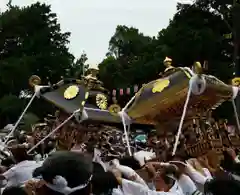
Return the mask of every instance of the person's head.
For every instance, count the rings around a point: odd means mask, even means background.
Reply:
[[[25,142],[26,142],[26,140],[27,136],[25,134],[21,134],[20,136],[19,134],[18,141],[21,145],[22,144]]]
[[[179,161],[184,162],[190,158],[186,152],[184,151],[179,151],[173,156],[170,152],[167,157],[167,161]]]
[[[160,170],[160,171],[157,175],[154,181],[155,185],[157,190],[164,191],[168,191],[176,184],[176,180],[178,180],[180,176],[180,172],[178,170],[176,166],[172,165],[168,166],[167,166]]]
[[[223,168],[227,171],[231,171],[230,170],[232,167],[234,163],[234,160],[227,150],[223,151],[223,157],[224,157],[222,161],[221,160],[221,164],[222,168]]]
[[[51,141],[49,141],[45,147],[44,149],[44,153],[48,153],[54,149],[56,144],[55,142]]]
[[[79,153],[64,151],[56,152],[51,155],[44,161],[42,166],[36,169],[33,174],[34,177],[41,176],[46,183],[43,189],[41,194],[48,195],[75,195],[79,194],[84,195],[88,195],[94,192],[105,192],[110,190],[113,186],[117,186],[116,180],[113,175],[109,173],[105,173],[103,169],[99,164],[92,163],[92,158],[88,155],[83,153]]]
[[[133,170],[137,170],[141,169],[141,166],[138,160],[137,160],[132,156],[127,156],[125,157],[124,157],[120,159],[119,158],[119,163],[122,165],[127,166],[133,169]]]
[[[98,163],[93,162],[93,176],[91,184],[92,184],[92,189],[91,189],[92,194],[98,195],[103,194],[108,194],[113,188],[117,188],[118,184],[118,183],[115,176],[114,176],[112,172],[105,172],[102,166]]]
[[[15,146],[17,147],[13,147],[10,149],[13,155],[14,159],[17,163],[27,160],[31,159],[30,158],[30,157],[27,153],[27,149],[25,147],[19,146]]]
[[[213,179],[205,183],[204,188],[204,190],[205,194],[218,195],[224,195],[229,194],[234,195],[238,195],[240,191],[240,185],[239,181],[237,181],[230,177],[226,175],[221,175],[223,176],[217,176]]]
[[[12,157],[9,157],[5,158],[3,161],[2,159],[1,165],[9,168],[10,167],[15,164],[15,162],[13,158]]]

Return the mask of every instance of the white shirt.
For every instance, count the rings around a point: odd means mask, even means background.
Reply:
[[[189,165],[187,165],[186,170],[186,172],[190,178],[191,178],[193,182],[194,181],[197,186],[198,190],[203,193],[204,191],[204,186],[205,182],[212,179],[212,177],[209,171],[208,174],[205,168],[204,172],[204,175],[200,173],[191,166]]]
[[[30,161],[26,160],[19,163],[14,166],[7,171],[2,174],[6,179],[7,181],[7,187],[21,185],[23,184],[30,179],[32,179],[32,174],[35,169],[41,166],[41,165],[40,161],[38,164],[36,161]]]
[[[180,186],[182,190],[184,195],[190,195],[194,194],[197,190],[197,186],[195,184],[190,178],[189,176],[182,174],[178,181],[179,185]]]
[[[210,178],[203,175],[193,168],[192,166],[188,165],[186,168],[186,172],[189,176],[194,182],[203,186],[204,186],[205,182],[209,179],[210,179]]]
[[[131,182],[133,181],[123,179],[122,182],[122,190],[124,195],[183,195],[181,188],[179,187],[177,182],[175,182],[175,183],[171,189],[170,188],[169,192],[162,192],[150,190],[149,188],[135,182]]]
[[[203,168],[204,176],[205,176],[209,179],[213,179],[211,174],[209,170],[207,168]]]

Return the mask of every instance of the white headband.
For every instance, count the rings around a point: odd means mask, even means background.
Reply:
[[[68,187],[68,183],[64,177],[57,175],[53,180],[53,184],[47,183],[45,185],[54,191],[61,193],[65,194],[63,195],[68,195],[78,190],[83,189],[88,186],[88,185],[90,182],[92,178],[92,174],[85,184],[82,184],[73,188]]]

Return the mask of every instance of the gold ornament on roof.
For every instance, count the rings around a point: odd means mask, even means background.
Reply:
[[[70,86],[65,90],[64,94],[64,98],[68,100],[73,99],[79,94],[79,89],[77,85],[72,85]]]
[[[103,83],[97,79],[96,71],[91,72],[90,70],[90,72],[87,76],[83,76],[83,80],[86,87],[90,90],[98,90],[102,92],[106,91],[107,90],[103,87]]]
[[[29,79],[29,84],[32,88],[33,87],[37,85],[41,84],[41,78],[40,77],[36,75],[32,75]]]
[[[103,94],[97,94],[96,97],[96,103],[98,107],[102,110],[106,110],[107,108],[107,97]]]
[[[168,57],[165,57],[164,63],[168,62],[172,63],[172,59]]]
[[[152,92],[154,93],[159,92],[159,93],[163,91],[166,87],[168,87],[170,83],[169,79],[163,79],[156,81],[156,82],[153,87]]]
[[[232,85],[235,86],[239,87],[240,85],[240,77],[234,77],[236,78],[232,79]]]
[[[119,115],[117,114],[121,111],[121,107],[117,104],[112,104],[108,109],[111,114],[114,115]]]
[[[164,72],[168,72],[167,71],[174,68],[172,65],[172,59],[168,57],[167,56],[163,62],[164,66],[166,67],[164,71]]]
[[[203,73],[203,69],[201,63],[197,61],[197,63],[196,61],[193,65],[193,72],[197,74],[202,74]]]

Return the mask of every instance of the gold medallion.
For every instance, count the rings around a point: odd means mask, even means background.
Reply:
[[[166,87],[168,87],[170,83],[169,79],[163,79],[156,81],[156,82],[153,87],[152,90],[153,93],[159,92],[159,93],[163,91]]]
[[[70,86],[65,90],[64,94],[64,98],[68,100],[74,99],[78,94],[79,93],[79,89],[77,85],[72,85]]]
[[[108,109],[111,114],[117,116],[115,115],[119,115],[117,114],[121,111],[121,107],[117,104],[112,104]]]
[[[98,107],[102,110],[106,110],[107,108],[107,97],[103,94],[97,94],[96,97],[96,103]]]

